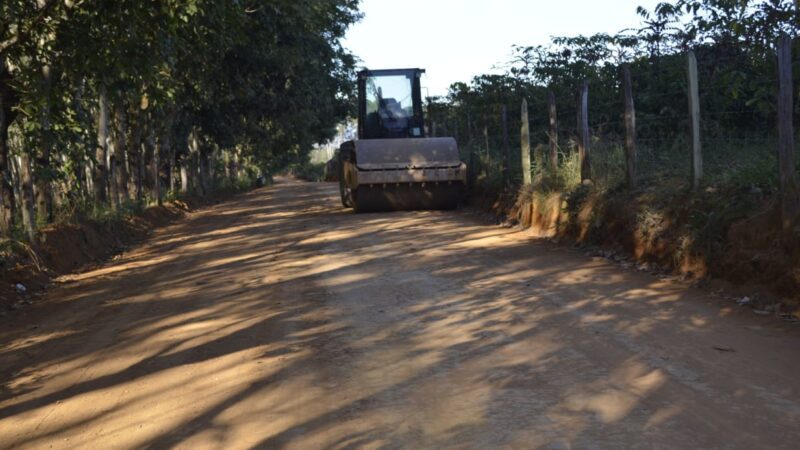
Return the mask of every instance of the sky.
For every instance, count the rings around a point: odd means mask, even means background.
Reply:
[[[511,45],[543,45],[548,43],[551,36],[589,35],[601,32],[615,33],[624,29],[637,27],[641,21],[635,10],[640,5],[651,11],[656,4],[663,0],[398,0],[362,0],[361,7],[364,18],[349,29],[343,44],[362,60],[360,65],[373,69],[420,67],[427,70],[423,83],[423,96],[445,95],[450,84],[459,81],[469,82],[476,75],[503,71],[492,67],[511,60]]]

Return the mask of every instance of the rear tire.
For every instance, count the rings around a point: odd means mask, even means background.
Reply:
[[[344,165],[341,160],[339,163],[339,180],[340,194],[342,205],[347,208],[355,208],[354,196],[354,192],[347,184],[345,178]]]

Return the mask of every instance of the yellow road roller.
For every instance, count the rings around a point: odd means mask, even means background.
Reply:
[[[456,207],[466,186],[467,166],[461,161],[456,140],[450,137],[426,137],[422,104],[420,79],[424,69],[361,70],[358,74],[358,139],[343,143],[338,151],[341,204],[358,212],[428,209],[452,209]]]

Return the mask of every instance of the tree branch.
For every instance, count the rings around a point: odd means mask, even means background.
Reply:
[[[42,2],[38,2],[38,11],[28,27],[24,29],[18,29],[17,33],[4,41],[0,42],[0,57],[5,56],[6,53],[15,46],[29,38],[37,26],[47,18],[49,14],[58,4],[60,0],[47,0]]]

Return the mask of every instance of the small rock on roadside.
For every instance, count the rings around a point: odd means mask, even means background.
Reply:
[[[22,294],[26,293],[27,289],[22,283],[16,283],[15,285],[15,289],[18,294]]]

